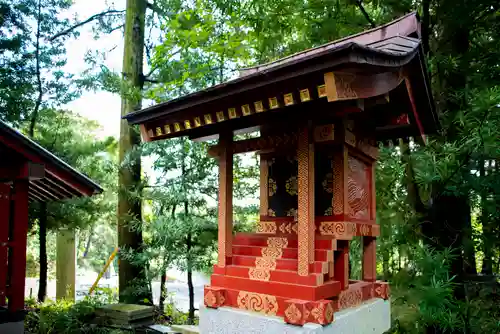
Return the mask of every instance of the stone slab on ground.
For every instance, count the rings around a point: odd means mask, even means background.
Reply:
[[[323,326],[316,324],[308,323],[301,327],[284,323],[282,318],[278,317],[261,315],[262,314],[226,307],[222,307],[217,309],[213,309],[205,307],[200,307],[200,333],[205,334],[223,334],[242,333],[249,334],[272,333],[299,334],[381,334],[390,329],[390,302],[379,299],[375,299],[364,303],[355,308],[348,309],[335,313],[334,317],[334,321],[331,325]]]
[[[22,321],[18,322],[1,323],[0,325],[0,334],[24,334],[24,322]]]
[[[130,322],[146,318],[153,318],[154,307],[150,306],[131,304],[115,303],[117,304],[111,304],[105,305],[97,309],[96,314],[99,316],[104,316],[113,319],[121,320]]]
[[[199,327],[200,326],[184,325],[173,325],[171,326],[172,330],[173,330],[182,334],[199,334],[201,333]]]

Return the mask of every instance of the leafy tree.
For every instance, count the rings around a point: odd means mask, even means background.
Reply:
[[[114,190],[112,172],[116,170],[116,143],[112,137],[100,141],[94,134],[98,127],[96,123],[89,121],[71,113],[57,110],[49,109],[42,112],[39,117],[38,129],[35,133],[35,140],[43,146],[77,169],[85,173],[90,177],[103,185],[106,189],[105,194],[88,198],[74,199],[60,202],[36,203],[31,206],[33,221],[39,224],[38,231],[39,235],[40,277],[39,300],[43,301],[46,293],[47,275],[47,249],[46,242],[47,230],[53,230],[63,227],[74,229],[85,228],[100,222],[108,222],[113,212],[114,199],[113,192]]]

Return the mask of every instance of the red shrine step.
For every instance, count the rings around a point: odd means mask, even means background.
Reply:
[[[266,246],[259,246],[237,245],[233,245],[233,255],[239,255],[254,256],[258,257],[262,256],[263,249],[268,247]],[[314,259],[317,261],[322,261],[329,262],[333,261],[333,250],[315,249],[315,255]],[[298,259],[298,248],[293,248],[287,247],[281,249],[282,253],[280,258],[289,259]]]
[[[266,281],[279,282],[311,286],[318,286],[324,283],[324,273],[315,273],[305,276],[300,276],[297,271],[285,270],[271,270],[252,267],[230,265],[223,268],[222,267],[214,266],[214,273],[217,274],[236,277],[249,278],[253,280]]]
[[[242,255],[233,255],[232,260],[232,265],[239,266],[252,267],[256,267],[256,260],[261,257]],[[294,259],[276,258],[276,270],[298,271],[298,259]],[[329,269],[328,266],[328,262],[315,261],[314,263],[310,264],[310,272],[320,274],[327,274]]]
[[[329,281],[319,286],[311,286],[296,284],[271,281],[267,281],[253,280],[249,278],[235,277],[234,276],[222,275],[214,273],[211,277],[211,286],[214,286],[229,289],[248,291],[256,293],[273,295],[274,296],[295,299],[299,299],[313,301],[330,298],[337,296],[340,292],[340,282],[336,281]]]
[[[233,239],[233,245],[237,245],[258,246],[267,247],[270,236],[266,235],[262,235],[253,233],[237,233]],[[337,240],[329,236],[325,236],[315,235],[315,249],[332,250],[337,250]],[[294,248],[298,248],[298,240],[296,236],[290,237],[277,237],[280,238],[287,238],[287,247]]]

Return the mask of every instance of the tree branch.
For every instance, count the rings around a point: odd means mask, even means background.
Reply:
[[[358,0],[357,2],[356,0],[356,4],[360,10],[363,14],[367,21],[368,21],[372,28],[375,28],[376,26],[375,22],[371,19],[369,15],[366,11],[362,3],[362,0]]]
[[[49,39],[49,41],[52,41],[62,36],[68,35],[69,34],[76,29],[86,24],[103,17],[112,14],[118,14],[123,13],[126,11],[124,10],[109,10],[102,12],[91,16],[85,20],[78,23],[74,25],[63,31],[56,34]]]

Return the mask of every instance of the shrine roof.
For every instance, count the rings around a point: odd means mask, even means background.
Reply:
[[[384,25],[336,40],[320,46],[302,51],[266,64],[262,64],[240,70],[240,76],[244,76],[263,71],[283,65],[289,64],[306,58],[311,57],[326,51],[338,48],[344,45],[352,43],[366,46],[370,49],[383,51],[390,54],[399,55],[412,51],[419,43],[420,31],[416,12],[412,12]]]
[[[2,121],[0,121],[0,155],[2,158],[0,161],[0,176],[1,182],[11,182],[15,179],[22,176],[28,178],[30,183],[29,192],[30,201],[44,201],[59,200],[76,197],[90,196],[103,191],[101,187],[84,174],[79,172],[68,164],[26,136],[11,127]],[[38,167],[43,164],[44,171]]]
[[[421,121],[420,132],[432,133],[437,130],[438,124],[420,41],[419,21],[416,13],[410,13],[388,24],[314,48],[265,64],[241,70],[239,77],[225,82],[124,116],[130,124],[143,124],[142,135],[144,140],[157,140],[186,134],[195,137],[202,132],[197,128],[209,125],[212,129],[214,124],[220,122],[217,110],[225,110],[222,119],[234,125],[236,120],[231,117],[231,103],[236,107],[251,104],[248,115],[242,108],[241,114],[246,116],[254,113],[253,104],[270,96],[264,94],[287,93],[292,82],[298,87],[307,81],[316,80],[327,71],[348,69],[354,73],[371,75],[375,73],[401,71],[404,67],[414,92],[413,99],[418,110],[417,123]],[[242,122],[235,127],[243,128]],[[204,115],[209,115],[209,119],[204,119]],[[394,133],[388,137],[399,136]],[[315,97],[323,97],[319,93]]]

